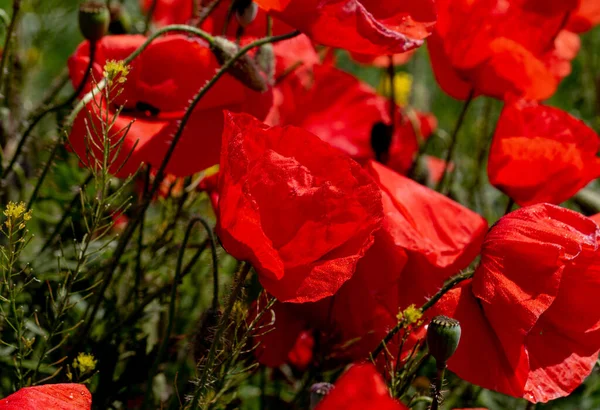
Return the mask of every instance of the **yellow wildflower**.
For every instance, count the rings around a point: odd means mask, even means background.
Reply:
[[[413,304],[412,304],[403,311],[398,314],[397,317],[399,321],[404,321],[406,327],[407,326],[416,323],[421,319],[423,315],[422,311]]]
[[[81,375],[93,371],[96,367],[97,361],[92,354],[89,354],[81,352],[75,359],[73,363],[73,368],[79,369]]]
[[[121,84],[126,82],[128,75],[130,71],[130,66],[126,65],[122,60],[117,61],[115,60],[110,60],[105,63],[104,69],[104,76],[109,84],[109,85],[116,81]]]

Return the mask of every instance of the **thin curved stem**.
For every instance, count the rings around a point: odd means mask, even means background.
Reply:
[[[441,177],[436,187],[436,191],[441,192],[444,187],[444,185],[454,153],[457,143],[458,135],[466,117],[469,108],[474,97],[474,90],[472,89],[469,94],[463,105],[455,126],[451,136],[450,145],[447,152],[445,159],[445,163],[443,172]]]
[[[240,292],[251,269],[251,265],[248,263],[243,263],[238,274],[236,276],[235,283],[229,298],[227,305],[219,323],[216,333],[207,357],[206,363],[203,364],[203,368],[199,383],[195,391],[190,408],[193,410],[197,409],[200,397],[204,391],[207,383],[209,373],[212,369],[216,357],[217,349],[225,330],[228,326],[232,310],[239,296]]]
[[[5,41],[2,49],[3,51],[0,57],[0,92],[3,83],[4,77],[4,70],[8,54],[9,46],[13,33],[15,29],[17,20],[21,7],[21,0],[13,0],[13,13],[7,30],[6,35]]]
[[[46,240],[46,241],[39,252],[43,252],[51,246],[56,236],[59,235],[62,228],[67,219],[71,214],[74,209],[81,203],[80,199],[81,191],[84,190],[88,183],[92,180],[93,176],[92,174],[89,174],[81,185],[69,204],[65,209],[60,221],[55,225],[53,231]]]
[[[192,230],[197,223],[204,225],[205,222],[200,218],[193,218],[188,224],[181,247],[178,254],[176,266],[175,275],[171,289],[167,328],[162,342],[158,351],[157,356],[149,373],[146,385],[146,391],[142,409],[146,409],[150,403],[152,396],[152,382],[164,355],[167,349],[174,322],[176,303],[176,290],[181,277],[182,271],[183,260]]]
[[[473,271],[467,271],[456,275],[445,282],[435,295],[430,298],[420,309],[421,312],[424,312],[434,305],[439,300],[450,290],[455,287],[459,283],[472,277],[474,273]],[[403,328],[404,322],[400,321],[393,329],[392,328],[371,354],[372,360],[375,360],[379,354],[383,351],[388,342]]]
[[[218,257],[216,245],[216,239],[213,231],[205,219],[198,216],[196,218],[203,226],[207,233],[211,249],[213,274],[213,293],[212,308],[215,312],[219,307],[219,272]]]

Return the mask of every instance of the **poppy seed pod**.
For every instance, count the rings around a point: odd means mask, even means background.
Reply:
[[[447,360],[453,355],[457,348],[460,340],[461,332],[460,324],[457,320],[441,315],[433,318],[430,323],[427,330],[427,342],[430,353],[436,360],[438,368],[445,368]]]
[[[324,382],[319,382],[321,383],[316,383],[311,386],[310,393],[310,410],[314,410],[323,398],[327,395],[334,389],[334,385],[330,383]]]
[[[246,54],[238,59],[229,70],[229,73],[249,88],[256,91],[265,92],[268,88],[267,81],[261,73],[259,68],[252,58]],[[216,57],[220,64],[224,64],[233,58],[239,50],[239,46],[223,37],[215,37],[211,49],[213,53]]]
[[[97,42],[108,33],[110,21],[110,12],[104,3],[95,1],[89,1],[81,4],[79,11],[79,22],[80,30],[84,38],[93,43]]]

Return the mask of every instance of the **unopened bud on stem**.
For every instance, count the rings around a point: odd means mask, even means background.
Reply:
[[[438,369],[445,369],[447,360],[453,355],[457,348],[460,340],[461,332],[460,324],[457,320],[444,316],[435,316],[429,324],[427,331],[427,342],[430,354],[435,358]]]

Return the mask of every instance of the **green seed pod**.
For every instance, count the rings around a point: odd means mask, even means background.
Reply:
[[[245,85],[253,90],[263,92],[268,89],[267,80],[254,60],[246,53],[234,63],[229,70],[228,73],[240,81]],[[219,62],[223,64],[232,59],[235,54],[239,51],[239,47],[234,43],[222,37],[215,37],[211,49]]]
[[[310,393],[310,409],[312,410],[316,408],[319,403],[325,396],[329,394],[334,387],[334,385],[326,382],[319,382],[321,383],[316,383],[311,386]]]
[[[457,320],[444,316],[436,316],[431,321],[427,330],[427,342],[430,353],[436,360],[438,368],[445,368],[447,360],[453,355],[457,348],[460,340],[461,332],[460,324]]]
[[[84,38],[93,43],[98,41],[107,34],[110,22],[110,13],[104,2],[88,1],[80,4],[79,15],[79,22],[80,30]]]

